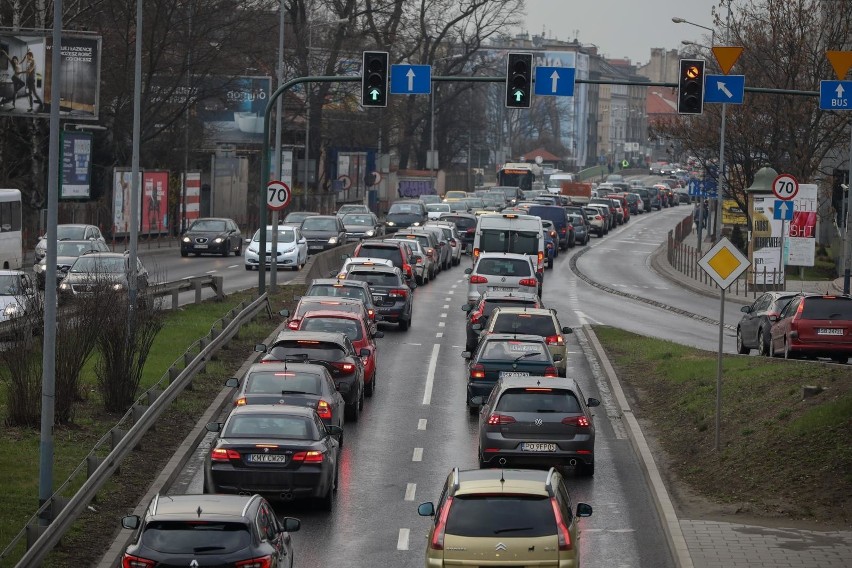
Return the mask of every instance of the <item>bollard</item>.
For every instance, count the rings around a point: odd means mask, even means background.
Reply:
[[[110,430],[110,441],[111,449],[115,449],[121,440],[127,435],[127,431],[116,427]]]
[[[195,291],[195,303],[197,304],[201,303],[202,299],[202,282],[197,280],[193,282],[193,287]]]
[[[180,293],[179,289],[175,289],[171,291],[172,305],[172,310],[177,310],[179,307],[179,293]]]
[[[212,276],[212,286],[215,292],[215,296],[216,300],[220,301],[224,300],[225,295],[224,291],[223,282],[223,276]]]
[[[199,355],[208,347],[209,343],[209,339],[205,337],[199,340]],[[200,365],[198,371],[200,373],[206,371],[206,365],[207,357],[202,357]]]

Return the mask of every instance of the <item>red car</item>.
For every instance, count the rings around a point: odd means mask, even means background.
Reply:
[[[769,351],[772,356],[783,356],[788,359],[800,357],[828,357],[840,363],[846,363],[852,351],[852,298],[845,296],[811,294],[796,296],[787,304],[778,316],[772,315],[768,318],[773,322],[770,331],[770,340]]]
[[[369,328],[374,331],[377,329],[375,323],[375,310],[366,308],[361,300],[353,298],[314,296],[302,296],[291,314],[286,308],[278,313],[288,319],[287,327],[292,330],[298,330],[300,320],[308,313],[315,311],[337,311],[355,314],[369,321]]]
[[[365,393],[368,397],[373,395],[375,384],[377,364],[377,348],[374,338],[384,336],[383,332],[373,330],[365,318],[356,314],[331,310],[319,310],[306,313],[299,321],[298,331],[313,331],[342,333],[347,336],[359,354],[365,349],[369,351],[369,355],[363,356]]]
[[[388,259],[392,261],[393,265],[401,270],[407,282],[414,283],[414,277],[413,265],[416,261],[413,252],[406,242],[398,241],[379,241],[367,240],[358,244],[352,256],[357,257],[364,257]]]

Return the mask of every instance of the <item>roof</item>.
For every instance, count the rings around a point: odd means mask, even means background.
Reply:
[[[250,366],[246,374],[248,377],[252,372],[261,371],[271,372],[284,371],[293,371],[323,375],[327,374],[327,369],[321,365],[312,363],[282,362],[269,362],[265,363],[256,363]]]
[[[276,339],[270,347],[274,347],[277,343],[285,341],[298,341],[302,340],[306,341],[331,342],[341,344],[345,344],[345,335],[341,333],[331,332],[323,332],[301,331],[286,330],[279,333]]]
[[[453,495],[461,495],[483,493],[499,494],[503,492],[512,493],[523,493],[547,496],[548,494],[545,484],[549,474],[547,470],[515,469],[494,469],[467,470],[459,472],[459,487]]]
[[[184,495],[156,495],[153,508],[155,517],[187,518],[193,520],[216,518],[230,518],[234,520],[244,518],[246,507],[255,499],[260,499],[257,495],[251,496],[216,494],[188,494]]]
[[[508,306],[500,306],[495,309],[495,312],[508,313],[528,314],[533,315],[547,315],[551,316],[555,315],[555,311],[547,308],[531,308]]]
[[[385,273],[393,273],[398,274],[399,269],[393,266],[379,265],[352,265],[349,271],[350,275],[357,272],[358,273],[374,272]]]
[[[561,161],[561,158],[553,154],[547,150],[543,147],[540,147],[530,151],[523,153],[524,157],[528,158],[530,157],[534,158],[541,155],[542,160],[551,162],[556,161]]]
[[[485,258],[505,258],[522,260],[528,263],[529,259],[529,255],[525,254],[518,253],[500,252],[482,252],[478,255],[480,259]]]
[[[347,312],[339,310],[329,309],[324,309],[322,310],[315,310],[308,312],[303,315],[302,320],[319,317],[345,319],[363,322],[361,315],[351,312]]]
[[[481,298],[491,300],[493,299],[519,301],[517,302],[533,300],[537,302],[541,301],[536,294],[530,292],[506,291],[487,290],[482,294]]]
[[[368,285],[361,281],[350,281],[342,279],[330,278],[317,278],[312,281],[311,285],[328,285],[351,286],[365,287]],[[320,298],[329,298],[326,296],[316,296]],[[308,297],[314,297],[312,296],[303,296],[303,298]],[[337,299],[343,299],[342,297]]]
[[[254,404],[250,405],[237,406],[233,408],[228,416],[229,419],[235,415],[252,414],[276,414],[293,415],[307,417],[312,417],[315,411],[313,408],[303,406],[280,404]]]

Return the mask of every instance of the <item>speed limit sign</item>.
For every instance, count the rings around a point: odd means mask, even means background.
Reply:
[[[289,203],[291,199],[291,190],[283,181],[270,181],[267,185],[267,205],[269,210],[275,211],[284,209]]]
[[[774,180],[772,186],[773,193],[779,200],[792,200],[797,195],[799,188],[798,180],[792,174],[779,174]]]

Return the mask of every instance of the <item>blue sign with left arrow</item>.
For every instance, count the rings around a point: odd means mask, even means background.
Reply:
[[[391,94],[431,94],[431,65],[426,65],[391,64],[390,91]]]
[[[744,75],[706,75],[705,79],[704,96],[704,103],[710,103],[743,104],[744,94]]]
[[[569,67],[536,67],[535,73],[534,94],[542,96],[574,96],[575,68]]]
[[[793,220],[794,206],[794,202],[791,200],[774,200],[773,216],[774,220],[791,221]]]

